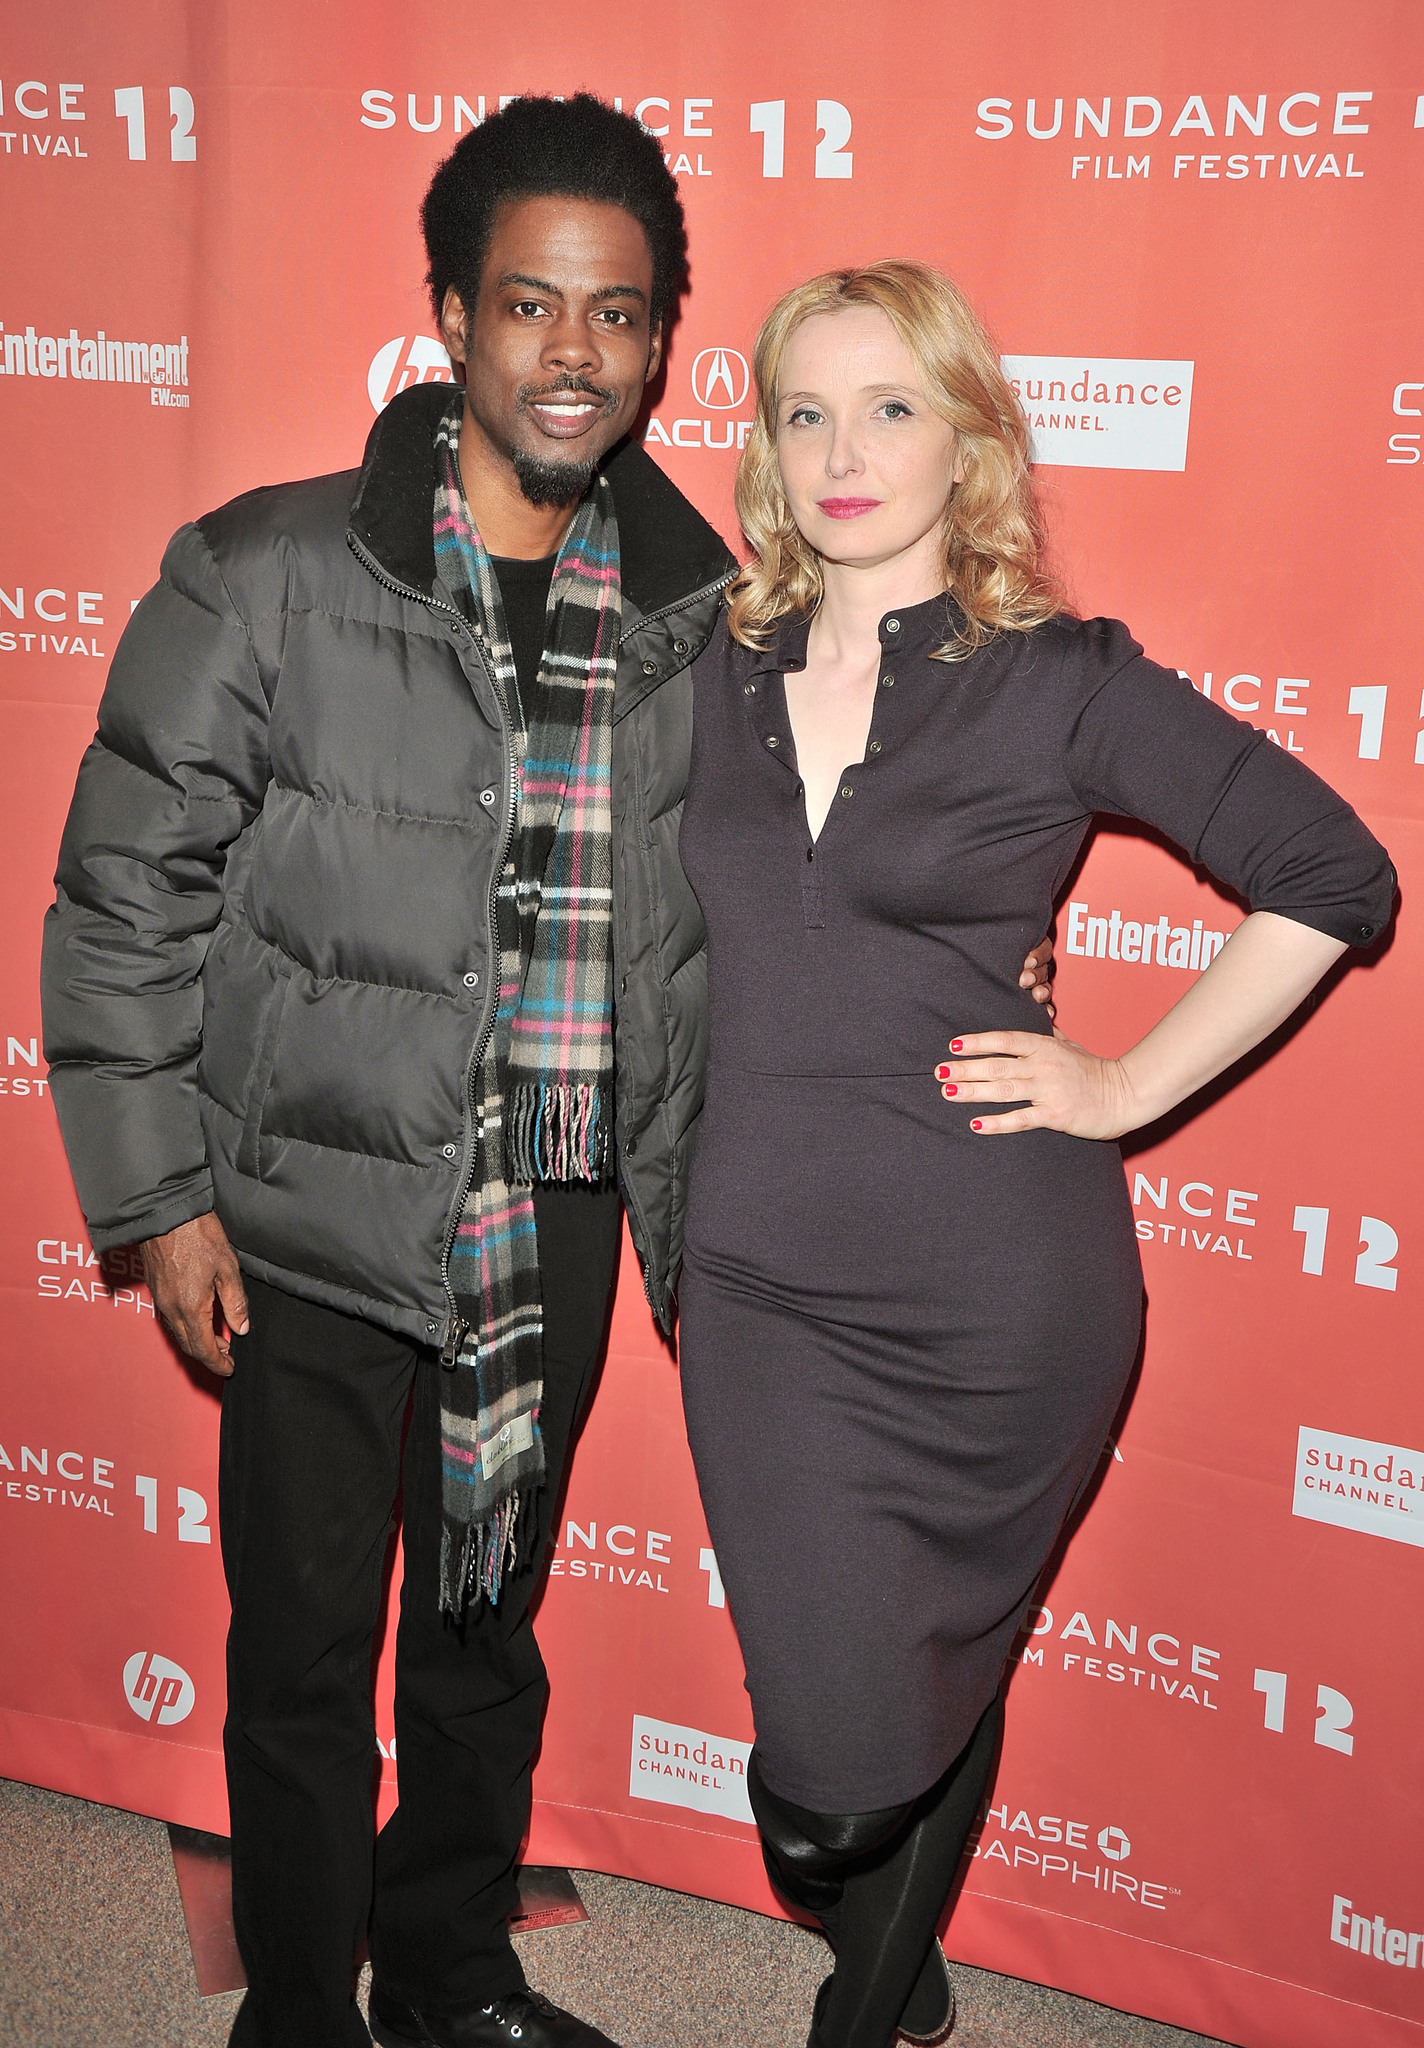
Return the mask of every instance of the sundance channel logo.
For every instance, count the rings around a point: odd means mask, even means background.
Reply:
[[[629,1797],[679,1806],[755,1826],[746,1787],[746,1770],[751,1744],[636,1714],[632,1725]]]
[[[1299,1431],[1292,1514],[1364,1533],[1424,1547],[1424,1453],[1397,1446],[1303,1427]]]
[[[1185,471],[1194,363],[1188,361],[1068,358],[1012,355],[1001,358],[1002,368],[1022,406],[1030,430],[1033,461],[1044,464],[1166,471]]]

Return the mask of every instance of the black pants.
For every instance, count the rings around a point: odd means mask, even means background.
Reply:
[[[528,1612],[543,1570],[565,1459],[601,1350],[621,1221],[617,1195],[578,1189],[538,1189],[535,1200],[545,1325],[542,1425],[549,1482],[525,1512],[519,1569],[507,1579],[497,1608],[473,1606],[460,1627],[438,1611],[440,1366],[434,1354],[371,1325],[250,1280],[251,1333],[233,1342],[234,1376],[224,1384],[219,1484],[222,1551],[232,1605],[225,1742],[232,1834],[234,1923],[250,1986],[231,2037],[234,2048],[367,2048],[368,2036],[352,1998],[354,1956],[368,1929],[372,1962],[384,1984],[425,2011],[452,2011],[521,1987],[525,1978],[504,1924],[516,1901],[513,1866],[529,1818],[531,1757],[538,1741],[548,1684]],[[397,1645],[395,1724],[400,1806],[373,1843],[374,1727],[371,1654],[397,1491],[402,1492],[405,1571]]]

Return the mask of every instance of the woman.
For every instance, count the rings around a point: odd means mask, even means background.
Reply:
[[[933,1935],[992,1765],[1004,1659],[1061,1525],[1098,1459],[1140,1341],[1143,1284],[1116,1138],[1170,1110],[1288,1018],[1346,945],[1373,942],[1392,914],[1391,865],[1348,806],[1298,762],[1149,661],[1119,623],[1069,617],[1045,573],[1023,421],[986,335],[953,283],[919,264],[890,262],[812,280],[775,306],[757,342],[758,414],[738,480],[737,509],[755,553],[695,674],[694,747],[680,849],[709,926],[710,1060],[681,1290],[682,1374],[689,1431],[711,1532],[746,1662],[757,1735],[749,1783],[773,1882],[827,1927],[836,1963],[816,2002],[812,2048],[882,2048],[896,2033],[936,2039],[952,2018],[952,1991]],[[1018,979],[1026,943],[1043,929],[1096,811],[1145,820],[1251,901],[1252,913],[1167,1016],[1121,1059],[1102,1059],[1055,1033]]]

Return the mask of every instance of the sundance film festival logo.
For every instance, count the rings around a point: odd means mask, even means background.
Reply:
[[[195,1688],[189,1674],[178,1664],[151,1651],[135,1652],[125,1663],[123,1674],[124,1689],[130,1708],[142,1719],[163,1726],[179,1723],[188,1717],[195,1703]]]
[[[1030,431],[1033,460],[1038,463],[1140,470],[1185,471],[1194,364],[1190,361],[1068,358],[1014,355],[1002,357],[1002,367],[1022,408]]]
[[[367,390],[374,411],[380,413],[398,393],[412,386],[427,383],[451,383],[455,381],[454,366],[444,347],[434,337],[418,334],[413,337],[399,336],[387,342],[375,354],[368,369]]]
[[[1106,183],[1151,180],[1153,172],[1152,136],[1164,145],[1160,175],[1229,184],[1249,180],[1360,179],[1366,172],[1356,162],[1352,139],[1370,134],[1373,90],[1337,89],[1321,81],[1322,89],[1239,93],[1226,92],[1108,95],[1049,92],[1020,102],[1008,97],[988,97],[977,103],[975,136],[995,145],[1023,135],[1033,144],[1055,143],[1072,180],[1089,177]],[[1419,127],[1423,95],[1416,103],[1414,126]]]

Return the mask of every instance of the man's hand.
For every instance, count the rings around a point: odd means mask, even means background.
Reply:
[[[248,1306],[236,1257],[215,1212],[208,1212],[167,1233],[140,1243],[145,1275],[157,1313],[183,1351],[218,1376],[229,1377],[233,1370],[229,1344],[233,1334],[246,1335],[249,1325]]]
[[[1045,936],[1027,956],[1019,982],[1020,987],[1031,991],[1034,1001],[1047,1007],[1048,1016],[1053,1017],[1057,1014],[1052,1002],[1051,975],[1053,948],[1051,938]]]

